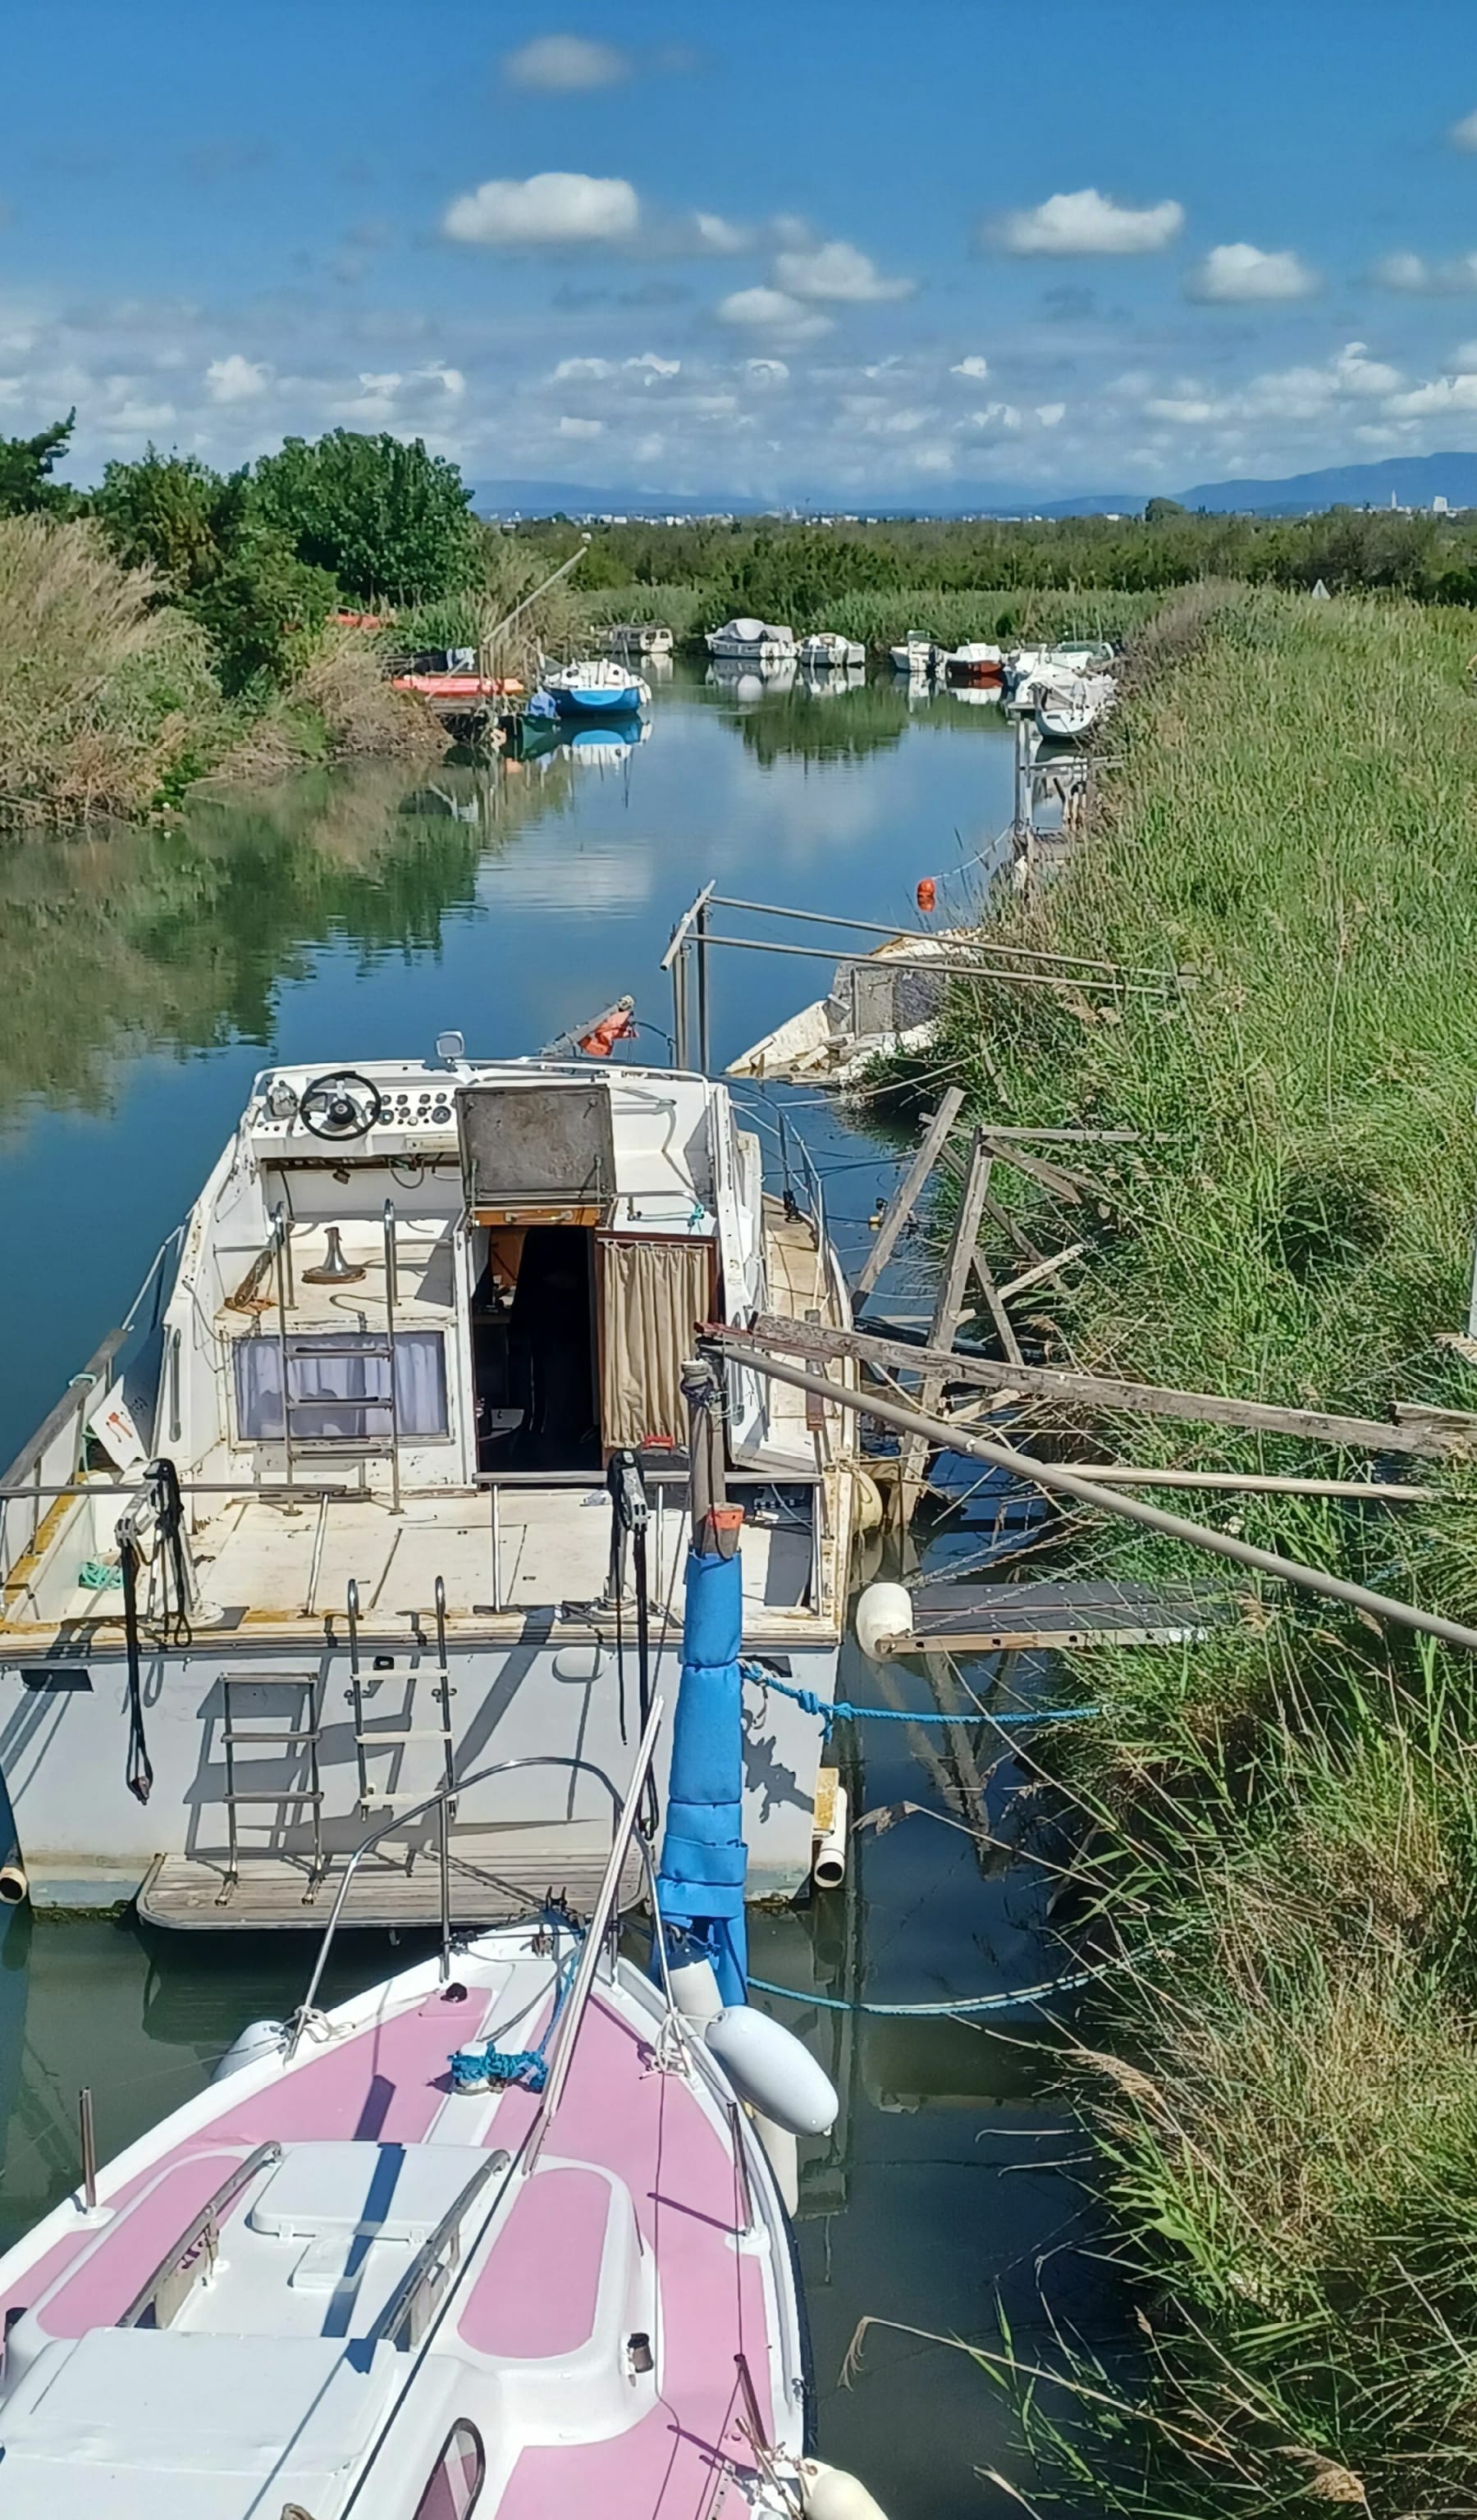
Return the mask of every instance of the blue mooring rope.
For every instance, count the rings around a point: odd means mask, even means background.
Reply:
[[[500,2089],[519,2086],[535,2094],[543,2092],[547,2079],[546,2048],[562,2008],[578,1958],[581,1936],[577,1937],[576,1948],[558,1973],[554,2002],[547,2025],[533,2049],[502,2050],[489,2039],[479,2055],[475,2047],[453,2052],[449,2058],[452,2091],[466,2092],[491,2086]]]
[[[771,1689],[797,1703],[804,1712],[820,1721],[828,1737],[835,1722],[879,1720],[927,1726],[946,1726],[985,1722],[1003,1727],[1082,1720],[1099,1715],[1103,1711],[1097,1704],[1066,1708],[1052,1707],[996,1712],[975,1707],[966,1713],[948,1714],[860,1706],[848,1701],[823,1699],[812,1690],[793,1687],[752,1662],[740,1665],[743,1678],[758,1686]]]

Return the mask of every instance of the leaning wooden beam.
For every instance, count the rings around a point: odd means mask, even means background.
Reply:
[[[972,1257],[972,1268],[1005,1355],[1013,1367],[1019,1367],[1024,1361],[1018,1338],[983,1249],[977,1247]]]
[[[863,1392],[773,1357],[763,1358],[743,1336],[723,1328],[703,1331],[702,1345],[714,1353],[730,1357],[797,1389],[818,1393],[825,1401],[870,1416],[926,1444],[939,1444],[1002,1469],[1050,1493],[1062,1494],[1252,1570],[1353,1608],[1374,1620],[1396,1624],[1477,1653],[1477,1629],[1441,1616],[1187,1519],[1112,1487],[1095,1485],[1062,1464],[1044,1462],[1000,1442],[966,1433],[873,1392]]]
[[[999,1288],[1000,1301],[1006,1302],[1046,1279],[1058,1274],[1082,1256],[1088,1246],[1080,1240],[1052,1257],[1045,1258]]]
[[[872,1248],[856,1280],[855,1292],[859,1299],[869,1293],[891,1257],[903,1229],[914,1209],[963,1102],[964,1095],[956,1086],[946,1089],[899,1189],[888,1205],[884,1220]]]
[[[1441,1493],[1427,1486],[1360,1480],[1344,1480],[1235,1472],[1192,1471],[1159,1466],[1134,1468],[1117,1464],[1072,1464],[1081,1478],[1115,1487],[1160,1487],[1172,1489],[1356,1500],[1377,1503],[1432,1503]]]
[[[1021,1366],[955,1350],[946,1355],[867,1332],[800,1325],[780,1317],[763,1316],[745,1336],[753,1346],[822,1358],[849,1356],[918,1373],[942,1367],[949,1381],[1056,1402],[1064,1407],[1105,1409],[1292,1435],[1354,1449],[1438,1459],[1469,1455],[1473,1444],[1456,1430],[1425,1420],[1400,1424],[1131,1382],[1062,1369]]]
[[[972,1259],[976,1258],[982,1205],[990,1178],[991,1161],[976,1131],[961,1200],[956,1215],[932,1322],[931,1342],[939,1352],[950,1350],[965,1309],[967,1282]],[[906,1443],[900,1451],[897,1496],[900,1524],[906,1526],[917,1501],[927,1447]],[[925,1413],[936,1411],[943,1395],[944,1375],[924,1375],[920,1402]]]

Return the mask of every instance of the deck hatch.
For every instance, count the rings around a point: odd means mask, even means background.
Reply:
[[[576,1078],[532,1085],[472,1085],[459,1090],[456,1100],[464,1181],[471,1210],[608,1209],[616,1193],[616,1174],[611,1099],[604,1082]]]

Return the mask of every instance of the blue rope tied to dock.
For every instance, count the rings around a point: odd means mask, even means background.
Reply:
[[[799,1705],[805,1713],[820,1721],[827,1740],[836,1721],[885,1721],[934,1727],[985,1722],[1005,1727],[1084,1720],[1099,1715],[1103,1710],[1097,1704],[1067,1708],[1051,1707],[999,1711],[972,1708],[966,1713],[922,1712],[857,1705],[849,1701],[824,1699],[811,1690],[791,1686],[753,1662],[740,1665],[743,1679],[783,1695]]]
[[[547,2046],[560,2015],[578,1959],[580,1935],[571,1956],[559,1970],[553,2006],[542,2035],[533,2048],[519,2050],[501,2050],[492,2040],[452,2052],[449,2059],[452,2092],[469,2092],[491,2087],[499,2090],[519,2086],[535,2094],[543,2092],[547,2079]]]

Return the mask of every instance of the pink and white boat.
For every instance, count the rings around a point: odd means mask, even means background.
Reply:
[[[661,1707],[655,1707],[587,1930],[553,1911],[442,1953],[324,2015],[312,2009],[332,1924],[304,2005],[288,2025],[255,2025],[225,2060],[213,2084],[116,2158],[0,2261],[5,2344],[0,2385],[0,2515],[13,2520],[738,2520],[741,2515],[877,2511],[859,2485],[806,2458],[808,2381],[790,2233],[774,2172],[732,2075],[671,1994],[615,1956],[611,1928]]]

